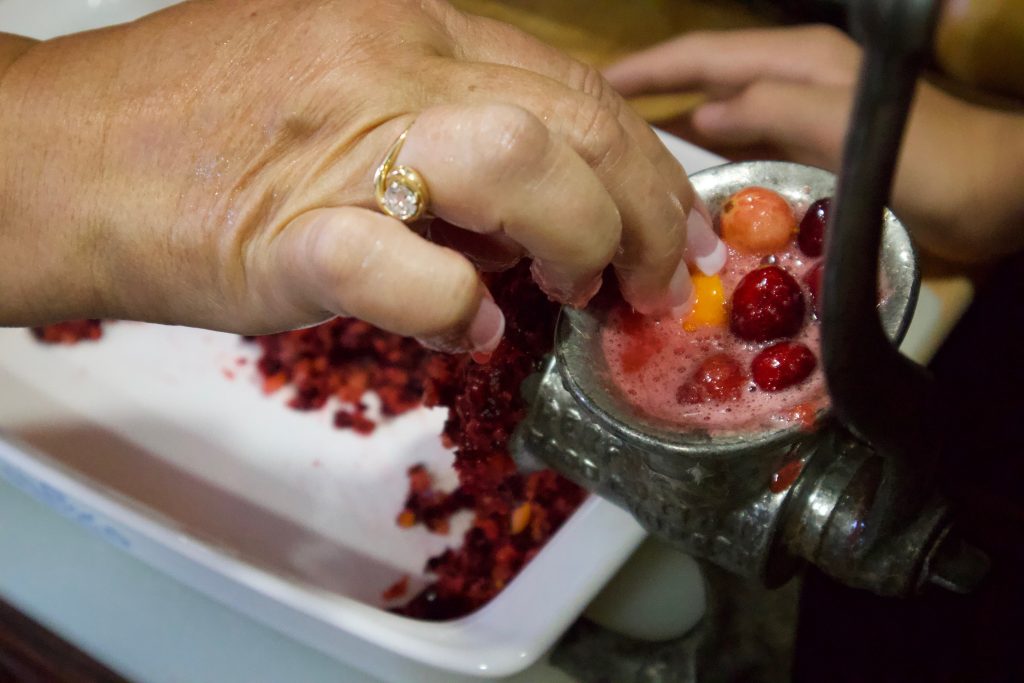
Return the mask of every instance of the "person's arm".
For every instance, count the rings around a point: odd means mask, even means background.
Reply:
[[[99,171],[95,163],[67,164],[67,158],[86,146],[76,140],[97,117],[70,108],[60,109],[45,97],[59,87],[60,75],[39,67],[36,53],[45,43],[4,33],[0,37],[0,199],[0,315],[0,324],[29,324],[72,317],[96,317],[104,315],[95,280],[95,255],[99,250],[85,248],[87,229],[73,230],[62,210],[81,206],[82,192],[77,186],[90,184]],[[71,174],[81,174],[80,182],[70,183]]]
[[[432,214],[504,248],[531,256],[536,279],[554,299],[575,304],[587,302],[607,264],[614,266],[627,300],[647,312],[686,302],[691,286],[683,252],[690,234],[689,260],[703,263],[719,249],[683,170],[650,130],[593,70],[503,24],[462,14],[439,0],[336,0],[306,4],[286,0],[219,0],[178,5],[129,24],[39,43],[12,62],[0,86],[0,325],[25,325],[74,316],[129,318],[257,333],[311,324],[337,314],[351,315],[447,349],[491,349],[501,335],[502,319],[469,259],[376,210],[372,175],[402,131],[409,131],[396,163],[416,168],[429,183]]]
[[[17,35],[0,32],[0,79],[9,66],[34,45],[39,41],[33,39]]]
[[[833,28],[809,26],[795,28],[689,34],[631,56],[606,70],[607,77],[625,96],[689,89],[704,89],[711,97],[684,123],[702,144],[740,155],[776,156],[837,171],[852,102],[853,89],[860,61],[860,50],[852,40]],[[1019,190],[1024,174],[1024,113],[989,109],[960,100],[927,83],[920,84],[897,172],[891,204],[922,245],[945,257],[965,262],[988,259],[1024,248],[1024,195]]]

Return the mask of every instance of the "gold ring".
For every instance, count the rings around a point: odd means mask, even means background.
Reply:
[[[408,127],[392,145],[374,175],[375,198],[379,208],[387,215],[407,223],[415,222],[426,214],[430,196],[426,181],[416,170],[410,167],[394,164],[408,133]]]

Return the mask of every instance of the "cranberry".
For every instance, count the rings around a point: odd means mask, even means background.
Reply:
[[[753,359],[751,368],[754,381],[764,391],[778,391],[797,384],[807,378],[816,367],[817,361],[812,351],[806,345],[796,342],[783,341],[772,345],[763,350]]]
[[[825,230],[827,225],[831,206],[831,198],[823,198],[812,203],[800,223],[797,242],[800,249],[806,256],[815,257],[822,255]]]
[[[716,353],[705,359],[698,367],[691,378],[677,389],[677,400],[681,403],[700,403],[710,401],[731,401],[739,398],[748,379],[742,367],[736,359],[726,353]]]
[[[789,242],[797,228],[795,217],[787,201],[778,193],[762,187],[749,187],[735,193],[726,200],[720,216],[720,226],[723,239],[739,251],[752,254],[767,255],[784,248]]]
[[[808,289],[812,306],[815,313],[820,313],[820,292],[823,270],[823,263],[818,263],[804,276],[803,280]]]
[[[744,340],[762,342],[794,335],[802,326],[806,307],[800,285],[787,271],[777,266],[765,266],[750,272],[738,284],[733,294],[730,321],[730,330]]]

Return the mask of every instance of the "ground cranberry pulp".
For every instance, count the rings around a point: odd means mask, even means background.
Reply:
[[[820,327],[813,313],[813,297],[804,278],[820,263],[820,258],[809,257],[798,247],[795,233],[785,248],[770,255],[741,252],[730,245],[727,263],[719,274],[726,315],[716,324],[684,325],[685,318],[670,313],[661,317],[642,317],[623,303],[612,309],[603,328],[601,342],[612,380],[624,397],[644,414],[684,430],[728,434],[770,431],[795,423],[810,427],[817,412],[828,404],[828,396],[819,362]],[[731,303],[737,286],[748,274],[770,265],[783,269],[798,284],[800,321],[795,332],[792,324],[783,334],[753,341],[738,337],[729,321],[734,315]],[[784,350],[783,342],[787,347],[804,345],[813,354],[812,369],[808,370],[805,356],[800,380],[779,390],[765,390],[775,385],[764,380],[765,355]]]

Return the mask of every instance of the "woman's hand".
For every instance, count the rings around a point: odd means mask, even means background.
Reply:
[[[403,130],[410,128],[397,162],[417,169],[429,183],[432,214],[485,238],[505,258],[529,254],[539,283],[557,300],[582,305],[594,292],[605,267],[613,263],[627,300],[647,312],[684,304],[690,293],[689,275],[681,260],[690,223],[692,261],[721,252],[682,168],[595,71],[501,23],[461,14],[440,0],[328,1],[220,0],[182,4],[130,24],[40,43],[15,60],[0,82],[0,212],[0,324],[34,324],[67,317],[119,317],[256,333],[312,324],[336,314],[352,315],[441,348],[491,350],[500,338],[503,322],[469,258],[376,211],[372,175]]]
[[[796,28],[689,34],[628,57],[604,72],[609,81],[625,96],[696,89],[707,91],[710,101],[696,109],[683,125],[699,143],[740,156],[775,156],[838,171],[861,57],[860,48],[846,36],[830,27],[800,27]],[[967,261],[989,258],[1024,248],[1024,196],[1019,189],[1024,170],[1024,115],[979,107],[953,97],[927,83],[920,84],[897,171],[892,206],[923,246],[951,259]]]

